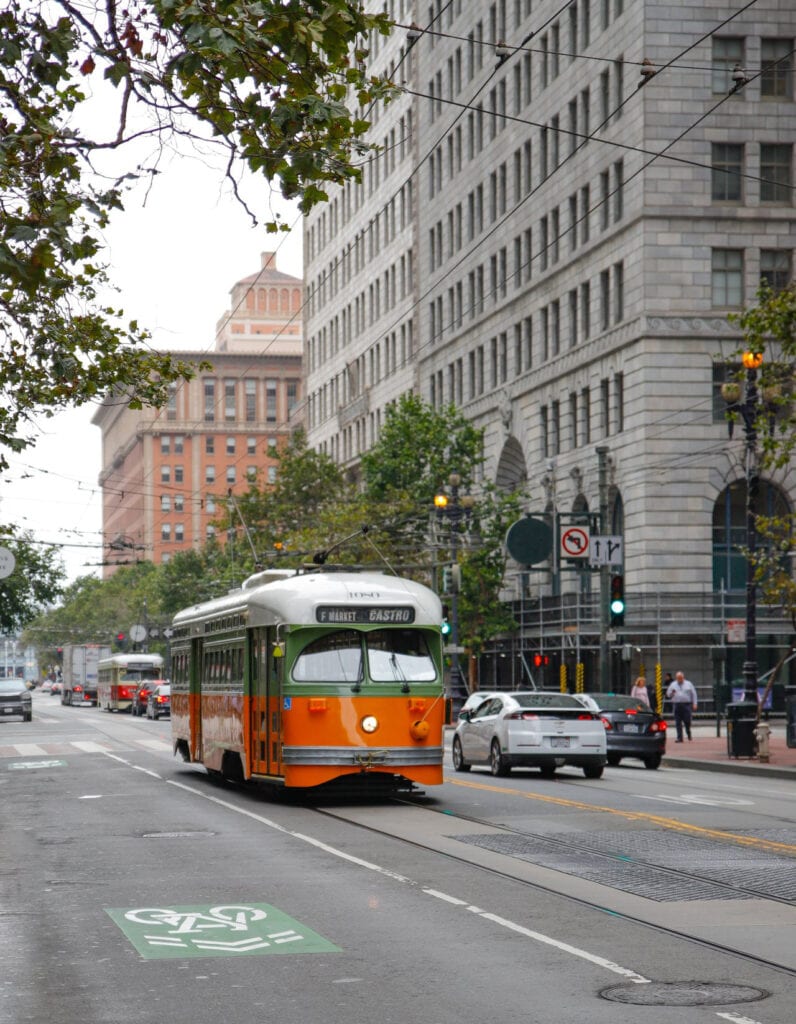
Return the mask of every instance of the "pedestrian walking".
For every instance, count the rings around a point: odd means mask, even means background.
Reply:
[[[678,671],[673,681],[666,691],[666,695],[672,704],[677,737],[675,742],[683,742],[683,735],[684,729],[689,741],[692,739],[691,730],[692,711],[696,711],[698,702],[696,690],[693,684],[685,678],[683,671]]]
[[[648,707],[651,706],[647,687],[646,680],[643,676],[639,676],[635,681],[633,686],[630,692],[630,696],[645,703]]]

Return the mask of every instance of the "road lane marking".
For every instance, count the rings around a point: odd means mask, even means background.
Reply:
[[[717,1012],[717,1017],[733,1022],[733,1024],[759,1024],[761,1023],[753,1019],[730,1012]]]
[[[107,754],[110,748],[108,745],[104,745],[94,741],[72,741],[72,746],[86,753],[102,753]]]
[[[604,813],[632,821],[650,822],[666,829],[712,838],[764,850],[796,856],[796,845],[763,839],[759,837],[742,835],[690,824],[646,812],[622,810],[601,805],[593,805],[580,801],[487,784],[474,782],[446,776],[445,781],[458,786],[489,792],[518,796],[525,799],[573,809]]]
[[[474,906],[463,900],[436,890],[426,888],[416,881],[375,863],[352,855],[313,837],[287,828],[264,816],[175,780],[165,779],[166,783],[184,791],[258,822],[280,833],[310,845],[340,859],[412,887],[423,893],[464,909],[492,923],[540,943],[555,947],[560,951],[587,961],[636,983],[647,984],[650,980],[610,960],[568,944],[539,932],[532,931],[519,924]]]
[[[34,743],[19,743],[15,745],[17,753],[21,756],[40,756],[47,755],[47,750],[38,744]]]

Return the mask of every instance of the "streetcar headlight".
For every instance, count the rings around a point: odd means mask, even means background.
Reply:
[[[363,718],[361,724],[363,731],[367,733],[372,733],[376,731],[379,724],[378,720],[375,716],[369,715]]]

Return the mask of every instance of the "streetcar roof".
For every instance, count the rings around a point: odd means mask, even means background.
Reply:
[[[157,667],[162,666],[163,662],[162,656],[158,654],[138,653],[133,653],[129,654],[118,654],[100,659],[98,663],[98,667],[110,667],[115,666],[122,667],[126,667],[131,664],[142,665],[144,664]]]
[[[442,607],[437,595],[422,584],[403,578],[379,573],[335,572],[321,572],[274,576],[261,583],[253,576],[245,586],[222,597],[184,609],[174,617],[174,626],[184,626],[219,617],[245,614],[248,626],[286,624],[318,624],[325,620],[318,617],[318,608],[353,608],[372,607],[413,608],[412,624],[439,626],[442,616]]]

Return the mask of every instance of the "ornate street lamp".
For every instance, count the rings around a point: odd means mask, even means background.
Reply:
[[[759,470],[757,444],[757,424],[760,413],[760,397],[757,385],[757,373],[763,362],[763,353],[748,351],[743,353],[742,362],[746,372],[743,399],[741,401],[741,384],[737,382],[726,382],[722,387],[722,395],[727,403],[728,431],[732,439],[735,419],[739,415],[744,425],[745,453],[746,511],[745,535],[746,541],[746,626],[745,661],[743,666],[744,688],[744,700],[757,703],[757,687],[758,671],[756,649],[756,601],[755,558],[757,547],[757,524],[759,485]]]
[[[459,536],[469,518],[475,500],[470,494],[460,495],[461,475],[453,471],[448,477],[448,493],[439,493],[434,496],[434,503],[438,518],[449,526],[451,560],[450,585],[450,596],[451,628],[450,639],[451,669],[449,679],[447,696],[451,702],[452,714],[454,723],[462,705],[468,696],[461,670],[459,658],[461,651],[459,640],[458,596],[459,584],[459,568],[458,564]]]

